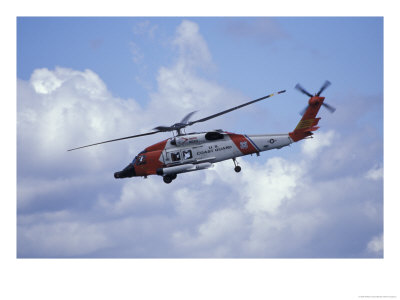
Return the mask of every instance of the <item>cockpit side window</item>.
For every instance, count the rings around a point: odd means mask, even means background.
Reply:
[[[146,162],[146,156],[144,155],[140,155],[135,158],[136,162],[136,165],[144,165]]]
[[[171,152],[171,158],[173,162],[175,161],[179,161],[181,159],[180,154],[180,152],[178,151],[176,152]]]

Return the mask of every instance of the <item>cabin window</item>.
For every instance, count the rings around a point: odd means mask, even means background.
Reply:
[[[183,158],[186,160],[193,158],[192,151],[190,150],[185,150],[183,151],[182,152]]]
[[[176,152],[171,152],[171,160],[174,161],[179,161],[181,159],[180,154],[180,152],[178,151]]]

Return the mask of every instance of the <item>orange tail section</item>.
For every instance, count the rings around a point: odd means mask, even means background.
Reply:
[[[317,113],[318,113],[325,98],[321,97],[313,96],[315,97],[310,98],[308,107],[302,118],[294,130],[288,134],[295,143],[300,140],[308,137],[312,135],[312,131],[318,130],[317,124],[321,118],[316,118]]]

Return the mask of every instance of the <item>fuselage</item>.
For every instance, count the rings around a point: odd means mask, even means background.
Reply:
[[[281,148],[287,146],[293,142],[289,134],[275,134],[253,135],[236,134],[219,130],[207,132],[193,133],[178,136],[164,140],[147,148],[136,156],[132,163],[130,164],[122,171],[114,173],[116,178],[139,176],[175,174],[198,170],[208,168],[214,163],[250,154],[257,154],[264,151]]]

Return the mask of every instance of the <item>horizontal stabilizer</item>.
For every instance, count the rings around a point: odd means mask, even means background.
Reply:
[[[320,127],[316,126],[321,118],[312,118],[310,119],[303,119],[299,122],[294,131],[289,133],[289,135],[292,139],[295,143],[296,142],[309,136],[312,135],[311,131],[316,131]]]

